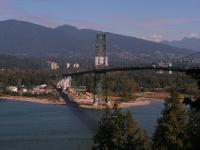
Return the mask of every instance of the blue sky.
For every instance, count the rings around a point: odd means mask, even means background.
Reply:
[[[74,25],[80,28],[88,28],[95,29],[117,33],[156,41],[165,40],[163,39],[171,40],[180,39],[184,37],[200,37],[200,0],[0,0],[0,20],[12,19],[16,19],[28,21],[51,27],[55,27],[64,24]]]

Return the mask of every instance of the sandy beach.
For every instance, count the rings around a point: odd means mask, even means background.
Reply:
[[[148,101],[145,97],[144,99],[140,98],[140,100],[133,101],[129,102],[124,102],[118,103],[118,107],[121,108],[126,108],[134,106],[143,106],[151,104],[152,102],[159,101],[163,101],[165,100],[157,99],[148,99]],[[85,105],[81,104],[79,105],[81,108],[92,109],[104,109],[108,106],[104,105],[100,106],[90,105]],[[114,104],[110,104],[112,105],[109,105],[109,108],[112,108]]]
[[[157,92],[157,94],[152,92],[146,92],[144,93],[137,93],[138,98],[134,99],[136,100],[131,100],[127,102],[119,102],[118,105],[121,108],[126,108],[134,106],[139,106],[148,105],[156,101],[162,101],[169,95],[165,93],[166,94],[160,93],[159,96]],[[16,96],[12,96],[6,95],[8,96],[0,96],[0,101],[4,99],[5,100],[22,101],[35,103],[44,104],[49,104],[62,105],[67,103],[61,98],[59,99],[51,99],[32,97]],[[105,109],[107,106],[107,105],[97,105],[99,106],[93,105],[90,101],[90,103],[85,102],[74,99],[74,97],[69,94],[68,95],[71,101],[76,102],[79,107],[89,109]],[[111,100],[109,106],[108,104],[108,107],[112,108],[115,102],[115,100]]]
[[[159,101],[165,101],[161,99],[147,98],[142,97],[138,98],[136,101],[128,102],[123,102],[119,104],[119,107],[122,108],[126,108],[134,106],[142,106],[151,104],[152,102]]]
[[[50,99],[40,98],[32,97],[16,96],[1,96],[0,98],[0,102],[2,99],[6,100],[21,101],[36,103],[43,104],[54,104],[61,105],[65,104],[65,101],[62,99]]]
[[[164,99],[147,98],[144,97],[140,97],[135,100],[136,101],[122,102],[118,103],[118,107],[121,108],[126,108],[134,106],[142,106],[149,105],[153,102],[159,101],[163,101],[164,103]],[[91,109],[104,109],[108,107],[105,105],[98,105],[98,106],[86,104],[80,104],[76,103],[82,108]],[[111,104],[107,106],[110,108],[112,108],[114,104],[115,103],[109,103]]]

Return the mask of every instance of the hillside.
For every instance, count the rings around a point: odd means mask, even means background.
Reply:
[[[25,56],[50,57],[70,58],[71,57],[76,58],[93,57],[95,52],[95,36],[98,31],[94,30],[86,29],[79,29],[73,26],[67,25],[60,26],[55,28],[50,28],[39,25],[32,23],[22,21],[12,20],[7,20],[5,21],[0,21],[0,54],[7,54]],[[172,47],[161,43],[157,43],[140,39],[133,37],[125,36],[111,33],[107,33],[108,53],[109,56],[112,56],[112,60],[116,60],[120,59],[129,60],[155,61],[162,59],[171,59],[188,55],[195,52],[188,49]]]
[[[194,38],[183,38],[182,40],[170,41],[162,41],[163,44],[165,44],[176,47],[183,48],[191,49],[196,51],[200,51],[200,38],[196,38],[192,37]]]

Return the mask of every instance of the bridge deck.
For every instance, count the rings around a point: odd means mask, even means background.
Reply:
[[[150,67],[146,66],[148,67],[125,67],[111,68],[97,69],[85,71],[75,72],[62,75],[65,76],[71,76],[80,75],[89,74],[98,73],[96,74],[101,73],[113,72],[122,71],[135,71],[146,70],[161,71],[159,70],[166,71],[182,72],[186,72],[189,70],[187,69],[180,68],[162,67]]]

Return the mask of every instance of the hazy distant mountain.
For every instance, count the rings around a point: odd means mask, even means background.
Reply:
[[[177,47],[181,48],[185,48],[190,49],[197,51],[200,51],[200,38],[196,38],[192,37],[194,38],[183,38],[182,40],[176,41],[162,41],[162,43]]]
[[[5,21],[0,21],[0,54],[26,55],[27,56],[45,56],[70,57],[75,56],[79,58],[90,57],[94,56],[95,50],[95,39],[97,31],[88,29],[79,29],[73,26],[67,25],[60,26],[56,28],[50,28],[35,24],[27,22],[14,20],[9,20]],[[194,51],[182,48],[177,48],[163,44],[144,40],[133,37],[125,36],[111,33],[107,33],[108,49],[108,54],[114,59],[122,58],[125,59],[139,59],[148,60],[169,58],[173,58],[190,54],[194,52]]]

